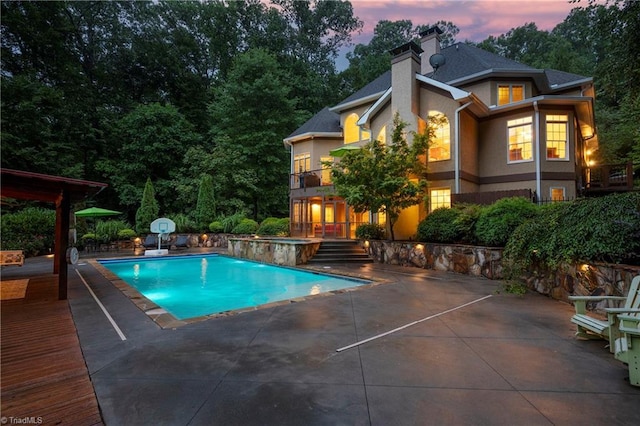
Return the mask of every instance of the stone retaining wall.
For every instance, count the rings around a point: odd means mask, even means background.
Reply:
[[[270,239],[238,238],[228,238],[228,253],[230,256],[252,260],[272,264],[286,266],[294,266],[305,263],[316,253],[320,245],[320,240],[310,240],[304,241],[300,240]]]
[[[478,246],[434,244],[372,240],[361,244],[375,262],[454,272],[493,279],[503,279],[502,248],[491,248]],[[640,273],[640,266],[601,264],[594,263],[587,265],[566,265],[555,271],[550,271],[539,268],[533,268],[521,277],[521,281],[530,289],[559,300],[568,301],[569,295],[605,295],[626,296],[632,278]],[[604,303],[594,305],[590,307],[597,310],[604,307]]]

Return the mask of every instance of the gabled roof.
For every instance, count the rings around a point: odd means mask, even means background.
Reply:
[[[298,139],[304,135],[332,135],[337,136],[341,135],[342,130],[340,126],[340,116],[326,107],[319,112],[288,136],[284,141],[290,141]]]
[[[535,81],[540,90],[547,91],[569,86],[573,86],[592,81],[591,78],[556,70],[548,69],[544,70],[535,68],[464,43],[456,43],[441,50],[441,54],[445,56],[445,63],[434,72],[426,74],[427,77],[452,85],[457,86],[493,75],[500,77],[517,76],[529,76]]]
[[[345,99],[337,105],[331,108],[331,111],[339,111],[353,105],[370,100],[374,100],[386,92],[391,86],[391,71],[389,70],[378,77],[350,96]]]

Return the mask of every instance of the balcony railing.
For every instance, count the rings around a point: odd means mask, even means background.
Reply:
[[[330,169],[317,169],[313,170],[296,173],[290,175],[290,189],[317,187],[331,185],[330,176]]]
[[[633,176],[634,166],[632,162],[621,164],[608,164],[589,167],[584,170],[586,174],[585,179],[586,184],[584,189],[588,192],[604,192],[627,191],[634,189],[634,183]]]

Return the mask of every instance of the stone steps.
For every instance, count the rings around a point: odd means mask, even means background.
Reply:
[[[315,255],[308,262],[309,264],[318,263],[372,263],[372,260],[363,249],[359,246],[357,241],[346,240],[344,241],[323,241]]]

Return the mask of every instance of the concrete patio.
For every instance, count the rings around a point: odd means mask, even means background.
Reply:
[[[522,296],[500,293],[502,283],[455,274],[376,264],[360,266],[326,265],[326,272],[346,272],[387,281],[380,285],[250,312],[203,321],[174,329],[161,329],[87,262],[69,269],[69,302],[104,422],[108,425],[311,425],[418,425],[441,424],[466,425],[509,425],[640,424],[640,389],[626,383],[627,367],[614,359],[601,341],[577,341],[570,321],[572,306],[532,293]],[[353,348],[337,352],[341,348],[409,323],[431,317],[423,322]],[[123,341],[94,300],[75,270],[79,271],[127,339]],[[25,274],[31,262],[29,258],[19,274]]]

